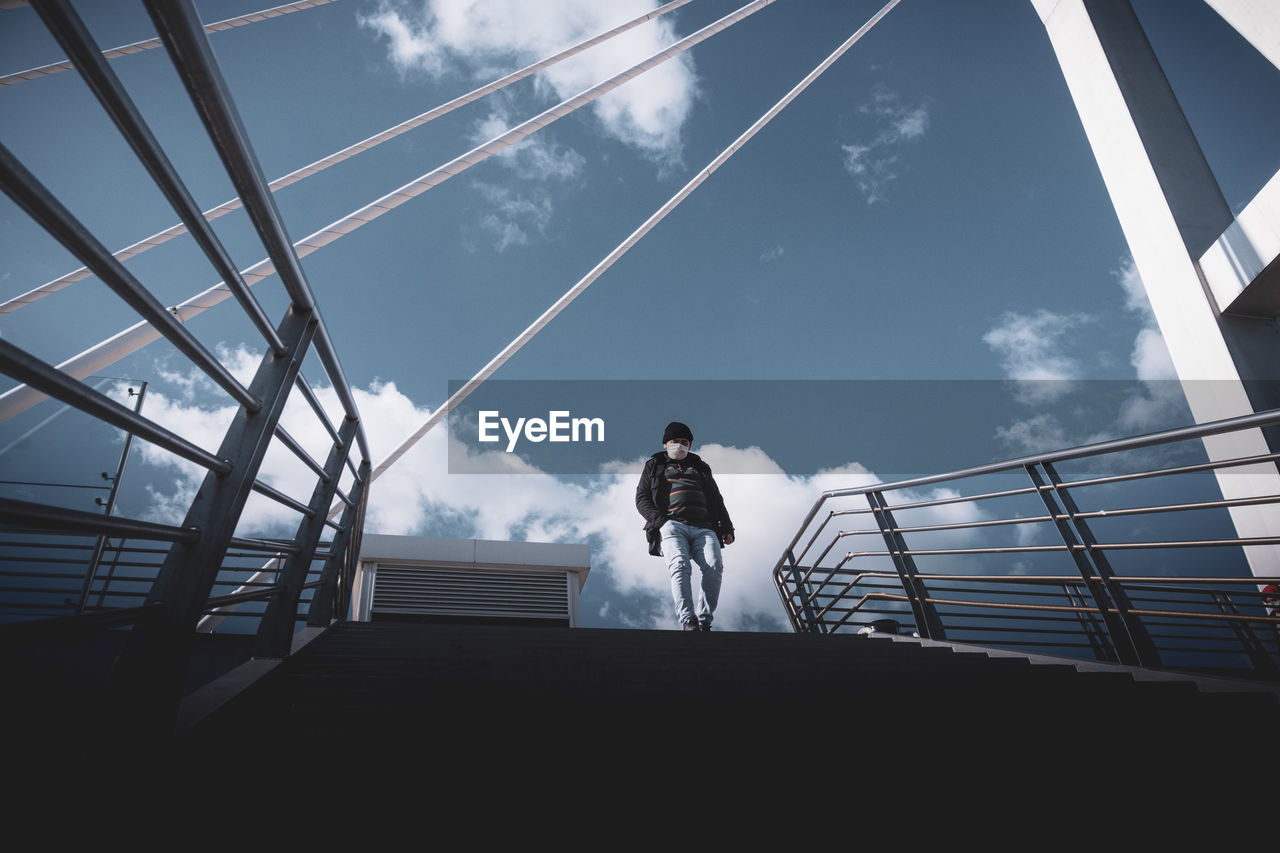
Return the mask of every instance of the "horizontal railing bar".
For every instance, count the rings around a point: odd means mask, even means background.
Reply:
[[[902,551],[903,554],[918,555],[940,555],[1018,553],[1033,553],[1063,551],[1068,551],[1067,545],[1043,545],[1039,546],[992,546],[988,548],[956,549],[911,549]],[[1073,550],[1084,551],[1086,546],[1076,545]]]
[[[1273,536],[1269,537],[1238,537],[1223,539],[1185,540],[1174,540],[1161,542],[1101,543],[1089,546],[1079,545],[1075,546],[1076,550],[1084,550],[1088,548],[1103,550],[1133,550],[1167,548],[1213,547],[1267,545],[1280,544],[1280,537]]]
[[[1226,539],[1198,540],[1178,540],[1150,542],[1079,544],[1071,546],[1070,550],[1080,552],[1091,550],[1144,550],[1166,548],[1188,548],[1269,545],[1280,544],[1280,537],[1237,537]],[[1050,545],[1046,546],[1005,546],[985,548],[959,549],[908,549],[900,552],[914,556],[1049,552],[1069,550],[1066,545]]]
[[[993,602],[979,602],[929,598],[925,599],[931,603],[956,606],[1007,609],[1036,610],[1042,611],[1100,613],[1099,608],[1094,608],[1058,605],[1033,605]],[[1241,614],[1221,614],[1154,610],[1131,608],[1127,612],[1133,614],[1198,619],[1207,619],[1214,621],[1258,622],[1280,624],[1280,617],[1248,616]],[[907,600],[905,596],[895,597],[873,594],[878,596],[895,600]]]
[[[1009,472],[1040,464],[1099,455],[1120,450],[1136,449],[1171,442],[1266,426],[1280,421],[1280,409],[1223,419],[1205,424],[1162,431],[1139,436],[1096,443],[1069,449],[1037,454],[929,476],[910,479],[888,484],[877,484],[855,488],[826,490],[817,499],[775,566],[775,570],[783,564],[787,554],[793,553],[796,545],[824,503],[831,498],[864,495],[870,492],[886,492],[952,481],[986,474]],[[892,511],[898,507],[888,506]]]
[[[87,562],[84,557],[69,557],[65,558],[51,557],[13,556],[0,555],[0,562],[14,562],[40,564],[83,565]],[[0,576],[8,574],[8,572],[0,570]]]
[[[260,411],[261,404],[182,324],[178,319],[135,279],[131,274],[57,199],[0,143],[0,180],[6,193],[51,235],[70,251],[136,312],[234,399],[251,412]]]
[[[1001,645],[1060,648],[1083,649],[1091,648],[1088,644],[1083,642],[1077,643],[1070,643],[1046,641],[1042,642],[1036,641],[1021,641],[1008,639],[1001,641]]]
[[[0,524],[21,524],[27,527],[49,530],[69,529],[78,532],[89,531],[112,534],[120,534],[136,538],[188,543],[195,542],[199,537],[200,531],[193,528],[182,528],[155,523],[93,513],[0,497]]]
[[[357,421],[356,441],[364,460],[369,460],[371,456],[363,424],[359,422],[358,412],[353,394],[349,386],[323,319],[322,317],[315,335],[315,346],[345,413],[348,419]],[[353,476],[360,476],[354,469]],[[350,465],[350,455],[346,458]]]
[[[1055,516],[1047,516],[986,520],[970,522],[957,522],[948,524],[907,527],[889,527],[887,531],[900,533],[917,532],[929,532],[1001,526],[1029,523],[1046,523],[1055,521]],[[878,529],[851,531],[840,531],[839,536],[852,535],[881,534],[882,530]],[[1057,519],[1068,519],[1068,515],[1059,515]]]
[[[0,625],[0,645],[6,641],[16,641],[43,636],[65,636],[69,634],[94,632],[102,629],[135,623],[160,612],[162,604],[144,604],[139,606],[102,611],[89,614],[78,614]]]
[[[1095,575],[1086,579],[1078,575],[1067,576],[1047,575],[980,575],[937,573],[917,573],[917,577],[927,580],[964,580],[1020,583],[1029,582],[1064,583],[1080,584],[1090,580],[1101,581],[1100,577]],[[1222,577],[1115,576],[1111,579],[1128,585],[1136,582],[1145,583],[1214,583],[1251,585],[1273,583],[1280,583],[1280,576],[1254,576],[1234,578]],[[900,577],[894,572],[864,571],[858,573],[866,577],[896,579]],[[1237,593],[1252,593],[1257,591],[1244,590]]]
[[[282,425],[277,425],[275,432],[276,437],[301,461],[315,473],[325,483],[329,482],[330,477],[324,469],[285,429]]]
[[[1134,608],[1127,611],[1138,615],[1161,616],[1174,618],[1205,619],[1212,621],[1243,622],[1260,622],[1258,623],[1280,625],[1280,616],[1254,616],[1242,614],[1203,613],[1187,611],[1171,611]]]
[[[814,532],[807,543],[798,556],[794,557],[793,561],[796,565],[802,563],[805,556],[817,540],[817,538],[822,532],[835,514],[834,511],[829,511],[827,516]],[[807,521],[805,527],[802,527],[792,544],[799,541],[800,536],[809,523]]]
[[[264,600],[284,590],[284,584],[262,584],[260,589],[234,593],[208,599],[204,613],[218,612],[218,609],[233,604],[237,604],[249,601]],[[323,581],[319,580],[302,584],[300,589],[304,590],[317,588],[323,585]],[[240,615],[262,615],[250,613]]]
[[[1092,511],[1075,514],[1075,518],[1087,519],[1203,509],[1266,504],[1280,502],[1280,496],[1266,496],[1180,504]],[[1063,483],[1062,487],[1069,488],[1138,479],[1165,474],[1173,474],[1251,464],[1280,459],[1280,454],[1268,454],[1220,463],[1208,463],[1129,475],[1122,475]],[[1055,516],[1040,516],[1015,519],[986,520],[975,522],[896,528],[896,532],[926,532],[1028,523],[1042,523],[1070,518],[1069,513]],[[1035,487],[1026,488],[974,495],[892,505],[888,508],[895,511],[922,508],[1034,493]],[[813,535],[797,561],[801,560],[833,516],[851,514],[870,514],[874,510],[867,509],[833,510]],[[837,536],[877,534],[880,530],[876,528],[857,531],[840,531]],[[834,545],[834,541],[819,558],[818,563]],[[877,555],[888,555],[887,551]]]
[[[71,580],[82,581],[84,577],[84,572],[78,573],[2,573],[6,577],[24,577],[54,580]],[[95,582],[100,584],[108,580],[112,583],[151,583],[155,581],[155,576],[126,576],[117,574],[109,578],[101,577],[96,578]],[[137,568],[140,566],[125,566],[129,568]],[[142,566],[143,569],[150,566]]]
[[[1075,630],[1047,627],[1037,628],[985,625],[980,626],[948,625],[948,630],[954,629],[971,633],[985,633],[989,632],[1006,633],[1064,634],[1076,636],[1085,634],[1078,621],[1078,617],[1073,616],[1053,617],[1040,617],[1037,621],[1066,623],[1073,625]],[[1023,616],[1024,619],[1036,619],[1036,617],[1029,617]]]
[[[0,369],[10,376],[84,412],[221,475],[228,473],[232,464],[219,458],[78,381],[5,340],[0,338]]]
[[[1061,488],[1078,488],[1157,477],[1224,469],[1225,468],[1238,467],[1280,460],[1280,452],[1226,460],[1205,462],[1171,468],[1094,478],[1061,483]],[[1051,489],[1051,485],[1046,484],[1045,489]]]
[[[263,600],[271,597],[284,590],[284,585],[276,583],[265,586],[261,589],[243,591],[215,597],[210,597],[205,604],[206,613],[231,604],[241,603],[246,601]]]
[[[321,424],[329,434],[332,442],[336,446],[342,443],[337,431],[328,415],[323,408],[313,388],[300,371],[295,379],[295,385],[303,395],[313,410]]]
[[[146,9],[166,47],[262,243],[294,307],[315,314],[317,323],[312,342],[348,418],[357,423],[356,441],[367,460],[369,450],[363,426],[359,424],[358,409],[324,320],[317,311],[314,295],[302,269],[298,255],[285,229],[282,218],[248,140],[248,136],[193,7],[149,2]]]
[[[286,354],[285,346],[245,282],[209,223],[202,214],[188,190],[83,23],[65,1],[40,3],[37,8],[48,27],[106,111],[213,267],[236,297],[245,313],[278,357]]]
[[[0,538],[0,547],[11,548],[40,548],[53,550],[92,551],[94,546],[90,544],[81,545],[75,544],[68,544],[61,542],[40,542],[17,540],[19,541],[5,541]],[[109,546],[109,550],[117,550],[117,546]],[[86,536],[76,538],[90,539],[94,537]],[[161,553],[166,553],[166,550],[156,549]]]
[[[886,491],[910,488],[985,474],[1018,470],[1030,465],[1044,464],[1103,455],[1120,451],[1137,449],[1272,425],[1280,422],[1280,409],[1223,419],[1204,424],[1178,428],[1128,438],[1105,441],[1068,449],[1036,454],[1005,461],[976,466],[967,469],[891,483],[845,490],[832,490],[824,493],[834,497],[860,494],[870,491]],[[1221,462],[1203,463],[1206,467],[1227,467],[1254,463],[1246,460],[1225,460]]]
[[[9,592],[22,592],[34,594],[67,596],[79,591],[68,587],[44,588],[0,587],[0,591]],[[104,593],[112,597],[123,597],[144,598],[149,595],[149,591],[134,591],[112,589]],[[72,603],[66,606],[74,606]],[[41,606],[51,606],[46,604]]]
[[[1280,496],[1267,496],[1164,505],[1157,505],[1109,510],[1100,510],[1068,514],[1033,516],[1017,518],[906,527],[889,527],[888,532],[905,533],[934,532],[1033,523],[1047,523],[1074,518],[1081,519],[1091,519],[1203,509],[1267,504],[1280,502]],[[878,535],[883,532],[878,528],[864,530],[838,531],[836,539],[858,535]],[[825,550],[819,561],[827,554]]]
[[[958,496],[947,498],[932,499],[925,501],[915,501],[903,504],[886,504],[886,508],[892,512],[933,507],[973,501],[988,500],[1006,497],[1035,494],[1037,490],[1033,487],[1023,487],[1021,488],[986,493],[970,496]]]
[[[254,552],[243,556],[254,558],[262,556],[257,552],[266,551],[278,551],[288,553],[297,553],[300,549],[298,545],[291,540],[281,540],[240,537],[232,537],[229,544],[236,547],[246,548]]]
[[[83,579],[85,574],[83,570],[76,572],[47,572],[43,571],[19,572],[5,570],[0,572],[0,577],[37,577],[57,579],[62,578],[74,578]],[[159,569],[163,563],[119,562],[112,560],[112,565],[118,568]],[[84,561],[79,561],[71,564],[84,566]]]
[[[303,312],[316,312],[316,304],[273,199],[254,155],[246,132],[193,6],[189,5],[149,2],[147,11],[210,138],[274,267],[294,307]]]
[[[252,490],[304,515],[309,518],[314,516],[314,512],[304,504],[284,494],[268,484],[256,480],[252,485]]]
[[[1280,502],[1280,496],[1263,496],[1243,498],[1226,499],[1178,504],[1156,505],[1108,510],[1095,510],[1077,513],[1072,516],[1059,516],[1089,519],[1104,518],[1165,512],[1174,512],[1201,509],[1226,508],[1241,506],[1260,505]]]
[[[958,606],[1006,609],[1033,610],[1051,612],[1096,613],[1100,612],[1099,608],[1062,605],[1039,605],[991,602],[975,602],[959,600],[939,599],[929,597],[925,599],[931,603]]]
[[[91,485],[37,482],[20,481],[10,480],[0,480],[0,485],[18,485],[42,487],[69,488],[73,488],[95,490],[110,490],[112,487],[108,485]]]

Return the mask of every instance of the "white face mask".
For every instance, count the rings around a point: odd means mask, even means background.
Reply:
[[[664,446],[668,456],[673,460],[678,461],[684,459],[689,452],[689,448],[679,442],[673,441],[668,443]]]

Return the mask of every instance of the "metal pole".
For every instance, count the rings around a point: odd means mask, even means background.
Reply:
[[[302,360],[319,324],[313,312],[290,309],[278,331],[291,352],[283,358],[268,350],[251,385],[252,392],[265,403],[257,413],[240,408],[219,449],[219,455],[231,461],[232,470],[223,476],[208,473],[188,512],[184,526],[200,528],[202,535],[193,545],[171,547],[146,602],[163,605],[159,619],[135,627],[127,645],[115,663],[109,686],[109,698],[116,725],[141,738],[166,737],[172,729],[190,652],[194,630],[221,567],[221,563],[289,395]]]
[[[1085,545],[1085,558],[1091,561],[1118,612],[1142,666],[1160,666],[1160,655],[1145,626],[1139,617],[1131,612],[1132,606],[1122,585],[1115,580],[1115,574],[1086,521],[1082,518],[1078,508],[1052,463],[1047,461],[1040,466],[1049,478],[1049,482],[1068,514],[1068,523],[1077,531],[1080,542]]]
[[[1046,478],[1041,475],[1035,465],[1026,465],[1026,470],[1051,517],[1093,600],[1093,605],[1101,615],[1111,643],[1116,650],[1121,663],[1141,666],[1158,665],[1158,663],[1147,663],[1135,643],[1135,639],[1113,602],[1110,594],[1111,586],[1095,578],[1100,572],[1090,560],[1098,553],[1087,548],[1079,548],[1077,535],[1066,514],[1055,502],[1056,490],[1046,484]]]
[[[799,597],[804,615],[804,619],[807,624],[807,633],[825,633],[825,627],[822,622],[813,612],[812,603],[808,594],[804,580],[800,575],[799,568],[789,550],[787,554],[793,581],[795,585],[796,593]],[[789,606],[788,611],[794,611],[794,606]],[[792,618],[799,618],[797,614]]]
[[[496,91],[643,23],[677,9],[692,0],[674,0],[665,5],[597,36],[483,86],[270,182],[269,189],[274,191],[290,185],[429,122],[455,109]],[[11,312],[92,274],[86,266],[74,271],[0,304],[0,315]],[[186,232],[186,226],[179,223],[116,252],[115,257],[121,261],[131,258]],[[241,199],[235,198],[202,212],[202,217],[210,221],[242,207]],[[154,39],[155,47],[161,44],[160,39]]]
[[[1276,664],[1247,621],[1241,620],[1230,620],[1229,625],[1255,670],[1274,676],[1277,670]],[[1240,615],[1240,610],[1228,593],[1211,592],[1211,596],[1221,613],[1228,615]]]
[[[325,512],[332,500],[344,462],[351,449],[358,426],[358,421],[348,418],[340,426],[341,442],[332,447],[325,466],[326,478],[318,479],[308,506],[311,514],[301,520],[295,538],[300,550],[287,558],[279,575],[280,592],[271,598],[261,619],[254,652],[255,657],[283,658],[289,654],[299,598],[321,534],[325,526]]]
[[[933,604],[928,599],[928,591],[918,573],[905,541],[896,528],[896,523],[881,492],[869,491],[867,496],[912,608],[918,630],[922,638],[942,640],[946,638],[945,630]]]
[[[308,614],[308,626],[325,627],[342,613],[343,594],[340,582],[344,575],[343,568],[348,562],[348,557],[353,554],[358,558],[359,540],[359,531],[356,525],[361,521],[370,463],[366,459],[362,464],[351,495],[351,503],[346,506],[339,524],[339,528],[329,546],[330,552],[321,573],[320,586],[316,589]]]
[[[107,535],[101,534],[96,541],[79,599],[75,611],[83,612],[107,542]],[[104,515],[110,516],[113,512],[121,481],[130,453],[133,440],[133,432],[126,431],[124,444],[109,494],[105,504]],[[134,414],[140,414],[148,386],[148,382],[142,381],[140,390],[136,392],[130,387],[129,394],[138,398],[134,408]]]

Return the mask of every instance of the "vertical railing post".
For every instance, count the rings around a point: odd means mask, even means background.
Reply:
[[[804,614],[804,621],[807,633],[825,633],[825,627],[822,622],[813,611],[811,599],[805,587],[804,579],[800,572],[792,552],[789,548],[786,555],[793,583],[796,589],[796,593],[800,599],[801,607]]]
[[[928,592],[924,582],[920,579],[912,557],[881,492],[869,490],[867,498],[890,553],[913,612],[918,632],[922,638],[939,640],[946,639],[945,630],[936,609],[928,599]]]
[[[278,330],[288,349],[283,356],[268,350],[249,389],[263,404],[257,412],[241,407],[216,454],[231,464],[230,471],[220,476],[211,471],[205,478],[182,525],[201,531],[194,543],[174,543],[147,597],[147,604],[161,604],[159,618],[136,626],[113,668],[109,688],[116,724],[136,735],[153,738],[170,735],[191,651],[192,636],[280,417],[302,360],[319,324],[314,312],[290,308]]]
[[[343,587],[340,581],[344,574],[343,566],[347,564],[349,556],[358,556],[359,542],[359,525],[362,521],[365,492],[370,469],[370,461],[364,460],[360,466],[355,484],[348,497],[351,502],[344,509],[330,547],[329,553],[321,573],[320,584],[314,593],[308,615],[308,626],[325,627],[335,618],[340,618],[344,611]]]
[[[100,534],[96,540],[75,612],[84,612],[96,575],[108,542],[107,534]],[[125,440],[103,514],[109,517],[113,512],[119,491],[121,481],[131,450],[134,434],[130,431],[126,431]],[[138,399],[134,407],[135,414],[140,413],[145,397],[148,383],[144,380],[136,395]],[[134,390],[129,388],[130,395],[135,395]]]
[[[1097,660],[1112,662],[1117,662],[1116,656],[1113,649],[1107,640],[1106,632],[1099,627],[1095,613],[1078,611],[1076,615],[1083,631]],[[1072,607],[1086,607],[1087,603],[1070,584],[1063,584],[1063,591]]]
[[[326,516],[336,491],[339,477],[352,446],[359,426],[358,421],[347,417],[339,428],[340,442],[332,446],[324,467],[326,477],[318,480],[308,506],[311,514],[301,519],[294,541],[300,549],[287,557],[278,578],[282,589],[270,599],[261,620],[255,644],[255,657],[283,658],[289,655],[299,599],[321,535],[326,523]]]
[[[1041,475],[1035,464],[1025,465],[1026,470],[1051,517],[1079,572],[1107,629],[1109,638],[1122,664],[1155,667],[1160,666],[1160,657],[1144,625],[1132,611],[1127,595],[1121,586],[1114,582],[1114,573],[1084,520],[1080,518],[1078,508],[1062,483],[1051,463],[1043,462],[1038,464],[1045,474]]]
[[[1232,619],[1228,623],[1255,670],[1273,675],[1277,672],[1277,665],[1247,621]],[[1240,616],[1240,610],[1229,594],[1213,592],[1212,597],[1220,612],[1225,615]]]

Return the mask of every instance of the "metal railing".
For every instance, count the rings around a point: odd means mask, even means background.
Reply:
[[[176,70],[279,276],[289,304],[278,324],[270,321],[73,8],[64,0],[33,0],[33,5],[241,307],[266,345],[266,355],[246,387],[1,144],[0,179],[6,193],[240,406],[216,451],[203,448],[79,381],[10,342],[0,339],[0,368],[13,379],[203,468],[205,477],[180,524],[163,524],[52,504],[0,497],[0,607],[10,621],[0,628],[0,646],[18,650],[45,640],[63,640],[129,627],[106,680],[109,702],[134,729],[171,727],[188,668],[196,625],[203,616],[231,606],[253,634],[255,656],[286,657],[298,623],[325,626],[347,609],[370,477],[370,455],[354,398],[192,3],[143,0]],[[292,510],[299,518],[293,537],[269,540],[236,535],[251,491]],[[288,449],[314,477],[310,496],[293,498],[259,478],[263,458],[274,445]],[[280,425],[281,414],[291,397],[305,401],[329,437],[327,457],[317,460]],[[334,424],[300,370],[309,354],[318,359],[342,407],[341,422]],[[266,568],[267,580],[247,580]]]
[[[1224,671],[1280,680],[1280,598],[1263,590],[1280,578],[1252,574],[1245,553],[1274,555],[1280,534],[1239,537],[1229,514],[1244,507],[1266,509],[1280,502],[1275,483],[1277,453],[1205,456],[1203,438],[1256,432],[1280,423],[1280,410],[1021,458],[932,476],[823,492],[775,566],[773,576],[793,628],[799,632],[907,630],[918,636],[1154,667]],[[1217,477],[1261,475],[1264,490],[1224,499]]]

